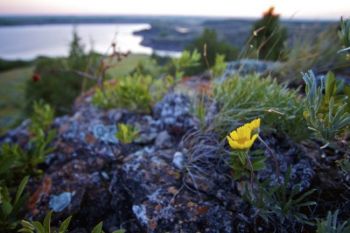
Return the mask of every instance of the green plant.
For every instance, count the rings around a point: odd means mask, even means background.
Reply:
[[[317,221],[317,228],[316,232],[319,233],[346,233],[350,232],[350,225],[348,221],[344,221],[343,223],[339,223],[338,218],[339,209],[338,211],[337,209],[334,213],[330,212],[328,212],[327,217],[326,219],[320,220]]]
[[[103,229],[102,231],[103,223],[104,222],[101,222],[95,226],[92,230],[91,233],[104,233]],[[120,230],[116,230],[111,233],[123,233],[127,232],[123,229],[118,229]]]
[[[121,123],[119,124],[118,125],[118,130],[116,134],[116,138],[121,142],[125,144],[128,144],[134,141],[138,135],[139,131],[137,129],[130,125]]]
[[[54,149],[50,145],[56,134],[56,130],[50,129],[54,116],[54,110],[48,105],[41,102],[39,103],[35,103],[34,107],[34,111],[31,117],[31,122],[29,128],[31,135],[26,150],[23,149],[16,144],[9,144],[5,143],[0,146],[0,179],[8,185],[16,184],[18,180],[27,175],[36,175],[41,173],[42,171],[36,167],[37,165],[44,162],[47,154],[51,153]]]
[[[279,20],[279,15],[274,13],[274,8],[272,7],[267,10],[269,11],[264,12],[263,17],[253,25],[252,32],[253,37],[251,39],[248,44],[253,50],[255,52],[258,59],[269,60],[277,60],[281,59],[284,48],[284,44],[287,38],[287,33],[286,29],[281,27]]]
[[[103,108],[125,108],[133,111],[144,112],[148,112],[151,110],[152,104],[159,100],[166,92],[172,83],[172,81],[167,77],[159,79],[155,79],[150,76],[144,76],[137,74],[132,75],[134,76],[128,76],[122,77],[116,80],[116,83],[108,85],[107,84],[104,90],[100,89],[97,89],[93,97],[93,103],[97,106]]]
[[[341,46],[341,44],[337,35],[337,29],[332,25],[327,27],[321,32],[315,35],[303,36],[305,35],[299,34],[295,35],[297,39],[287,48],[288,52],[288,56],[285,62],[282,63],[276,70],[279,76],[279,80],[291,83],[296,86],[303,84],[303,82],[300,78],[300,72],[306,72],[309,70],[315,70],[319,72],[325,72],[331,69],[340,69],[348,67],[350,64],[346,61],[344,56],[339,56],[337,52]]]
[[[193,69],[199,65],[199,61],[201,58],[201,56],[196,49],[191,52],[186,50],[182,52],[180,58],[175,58],[172,60],[172,64],[175,69],[175,80],[177,81],[181,79],[184,75],[186,75],[193,74],[189,71],[192,69]]]
[[[329,72],[325,79],[317,80],[313,72],[310,71],[302,76],[306,84],[305,90],[306,96],[306,104],[304,113],[309,129],[314,132],[314,136],[329,143],[335,140],[350,124],[350,114],[347,110],[347,96],[337,95],[337,86],[335,77],[333,73]]]
[[[100,60],[101,56],[92,52],[88,54],[84,53],[84,47],[81,43],[81,40],[75,31],[73,31],[73,38],[70,45],[69,54],[68,58],[41,58],[36,61],[36,65],[34,73],[38,78],[27,81],[25,93],[26,97],[26,112],[29,113],[32,111],[33,102],[36,101],[42,100],[54,107],[58,115],[66,114],[70,112],[73,103],[75,99],[85,88],[89,88],[96,84],[96,80],[88,79],[80,75],[78,71],[82,72],[83,71],[92,73],[91,69],[98,70],[102,67],[96,67],[96,60]]]
[[[70,41],[69,55],[68,60],[69,58],[70,67],[73,69],[80,69],[85,68],[84,66],[85,60],[84,62],[85,57],[84,46],[81,41],[81,39],[78,34],[76,30],[77,29],[74,29],[72,35],[73,33],[73,37],[71,43]]]
[[[13,197],[12,198],[9,190],[0,180],[0,229],[8,232],[9,231],[16,229],[16,228],[19,223],[19,213],[24,204],[25,198],[23,194],[25,187],[28,182],[29,178],[28,176],[23,178],[18,187],[17,190],[16,194],[14,198]]]
[[[237,49],[228,44],[223,41],[220,41],[215,30],[205,29],[201,35],[188,45],[186,49],[192,52],[197,50],[202,56],[199,61],[200,63],[198,67],[194,67],[191,71],[191,74],[199,73],[211,67],[215,64],[216,54],[220,54],[224,55],[227,60],[232,60],[236,59],[238,54]]]
[[[130,75],[133,76],[134,74],[146,76],[159,77],[161,73],[161,69],[160,67],[157,63],[156,59],[150,58],[146,60],[142,60],[137,63],[135,68],[130,72]]]
[[[48,104],[43,103],[45,102],[40,101],[38,102],[34,102],[33,111],[31,118],[30,131],[34,134],[40,134],[39,130],[40,131],[48,131],[54,119],[55,113],[54,109]]]
[[[228,129],[233,129],[238,127],[242,122],[246,122],[259,117],[264,123],[265,130],[279,131],[287,134],[297,140],[303,139],[308,136],[308,132],[306,124],[303,118],[303,100],[299,95],[297,90],[289,90],[286,86],[278,84],[276,81],[269,77],[265,78],[261,78],[256,75],[249,75],[244,77],[236,76],[227,78],[224,82],[217,84],[214,89],[214,97],[218,104],[220,109],[216,117],[212,128],[219,133],[223,138],[226,134]]]
[[[230,162],[235,179],[240,179],[244,177],[248,177],[253,181],[254,176],[254,172],[261,170],[265,168],[265,156],[252,156],[258,153],[249,153],[249,151],[255,141],[259,136],[258,136],[260,125],[261,120],[259,118],[254,120],[249,123],[247,123],[233,131],[226,137],[228,142],[230,146],[233,150],[230,157]]]
[[[350,19],[343,20],[345,19],[341,18],[339,31],[338,32],[339,37],[343,46],[346,47],[341,51],[349,51],[350,49]]]
[[[43,172],[36,166],[45,160],[47,154],[51,153],[54,149],[49,146],[55,134],[50,134],[46,136],[44,134],[40,134],[30,141],[28,150],[24,150],[17,145],[3,144],[0,150],[0,179],[10,185],[15,184],[17,180],[24,176],[28,174],[33,175],[38,175]]]
[[[192,103],[192,111],[194,116],[196,116],[199,121],[199,125],[201,130],[203,131],[205,129],[206,125],[206,116],[207,112],[206,107],[206,96],[202,94],[197,95],[199,96],[194,96]]]
[[[222,75],[226,68],[225,57],[225,55],[217,54],[215,58],[215,65],[213,66],[211,70],[212,70],[213,77],[218,77]]]
[[[29,233],[63,233],[68,232],[68,229],[72,216],[69,217],[64,220],[60,225],[58,229],[51,226],[51,221],[52,211],[48,212],[44,219],[43,223],[42,223],[38,221],[31,221],[23,220],[21,221],[22,227],[18,232]],[[101,222],[98,224],[92,229],[91,233],[104,233],[103,229],[102,231],[103,223]],[[125,230],[121,229],[119,230],[114,231],[111,233],[125,233]]]
[[[56,230],[58,229],[52,229],[51,224],[51,220],[52,212],[50,211],[45,217],[43,223],[42,223],[38,221],[30,222],[31,221],[22,220],[21,222],[22,228],[17,232],[30,233],[63,233],[67,232],[68,228],[69,225],[72,217],[71,216],[64,220],[60,225],[58,231]]]
[[[300,185],[295,185],[291,187],[290,180],[290,173],[291,169],[289,169],[285,176],[283,183],[271,186],[268,181],[261,183],[257,183],[257,186],[252,190],[247,188],[242,198],[252,205],[256,210],[256,215],[262,218],[265,222],[270,224],[275,227],[275,232],[292,232],[288,230],[292,225],[294,230],[296,228],[296,224],[303,224],[314,225],[302,211],[302,208],[309,207],[317,204],[316,202],[307,200],[316,190],[315,188],[305,192],[301,192]]]
[[[57,58],[43,58],[38,61],[34,72],[41,78],[38,81],[28,80],[26,84],[25,97],[26,95],[26,113],[31,113],[33,104],[36,101],[42,100],[54,107],[58,115],[69,113],[72,105],[76,97],[81,93],[84,79],[73,71],[71,65],[65,59]],[[86,80],[86,87],[90,87],[97,82],[92,80]]]

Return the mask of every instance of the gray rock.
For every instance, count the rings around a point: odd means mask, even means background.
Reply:
[[[118,139],[116,137],[117,129],[116,125],[108,125],[98,124],[96,125],[92,125],[91,130],[96,138],[106,143],[118,143]]]
[[[148,221],[149,221],[146,213],[146,209],[144,205],[133,205],[132,208],[132,210],[136,217],[140,222],[141,223],[146,226],[148,225]]]
[[[218,80],[219,82],[223,82],[228,77],[233,76],[238,74],[243,76],[252,73],[263,74],[274,71],[279,68],[281,64],[278,62],[274,62],[261,60],[249,59],[241,59],[241,60],[229,62],[227,64],[226,69],[223,74]]]
[[[171,137],[168,133],[167,131],[163,131],[161,132],[157,135],[157,136],[155,140],[155,146],[159,148],[168,148],[172,146],[173,144],[171,138]]]
[[[175,152],[172,162],[175,167],[181,170],[183,169],[184,165],[184,159],[185,161],[183,153],[176,151],[178,152]]]
[[[191,102],[188,96],[181,94],[176,94],[172,93],[165,96],[162,101],[156,104],[153,110],[155,116],[161,126],[169,132],[175,134],[181,135],[190,130],[199,128],[190,111],[191,106]]]
[[[49,208],[55,212],[60,212],[70,205],[72,198],[73,194],[69,192],[64,192],[58,195],[51,195],[49,203]]]

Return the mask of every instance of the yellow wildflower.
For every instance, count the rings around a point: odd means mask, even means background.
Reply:
[[[261,119],[259,118],[258,118],[254,120],[249,123],[247,123],[251,129],[253,131],[260,128]]]
[[[249,149],[257,138],[258,134],[256,133],[252,135],[252,132],[260,127],[260,120],[259,118],[254,120],[253,121],[242,126],[231,132],[229,136],[227,136],[227,138],[228,142],[232,149]]]

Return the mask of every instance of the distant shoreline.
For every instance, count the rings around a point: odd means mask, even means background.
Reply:
[[[74,25],[93,24],[135,24],[146,23],[152,26],[150,29],[136,31],[132,34],[142,36],[141,46],[149,47],[155,50],[160,50],[174,52],[182,52],[187,46],[187,45],[201,34],[204,28],[209,28],[216,31],[219,38],[240,49],[246,42],[246,38],[248,38],[251,31],[252,26],[256,19],[252,18],[207,17],[168,16],[132,16],[121,15],[117,16],[0,16],[0,26],[4,27],[27,26],[59,25],[66,24]],[[313,20],[291,19],[281,19],[282,25],[286,27],[288,31],[290,42],[294,38],[298,38],[308,35],[314,36],[324,30],[331,25],[335,25],[338,21],[328,20]],[[179,28],[185,28],[186,33],[179,31]]]
[[[36,25],[59,24],[94,24],[133,23],[150,23],[160,21],[168,21],[172,22],[176,21],[180,23],[184,22],[185,23],[189,22],[196,23],[202,23],[206,21],[226,21],[237,20],[241,21],[252,22],[259,18],[249,18],[227,17],[183,16],[136,16],[132,15],[102,16],[37,16],[27,15],[29,16],[14,15],[0,15],[0,26],[7,26],[30,25]],[[310,22],[324,22],[326,23],[335,22],[338,20],[324,19],[290,19],[282,18],[282,22],[301,22],[305,23]]]

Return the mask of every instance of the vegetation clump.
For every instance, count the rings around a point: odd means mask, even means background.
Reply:
[[[107,109],[112,108],[123,108],[134,111],[139,112],[150,112],[153,104],[159,100],[166,92],[170,86],[172,82],[172,80],[166,77],[160,79],[156,79],[150,76],[145,76],[137,74],[132,75],[134,76],[128,76],[122,77],[118,79],[112,84],[105,87],[105,89],[97,89],[93,97],[93,102],[96,106]]]
[[[274,13],[274,9],[275,8],[271,7],[264,13],[262,18],[254,24],[251,35],[253,35],[251,41],[248,41],[249,46],[255,55],[253,57],[264,60],[281,60],[284,56],[283,52],[285,47],[285,42],[287,38],[287,33],[286,29],[280,26],[279,15]]]
[[[190,52],[197,51],[202,55],[200,60],[199,66],[194,67],[187,73],[192,74],[203,72],[203,71],[211,68],[215,63],[217,53],[218,54],[224,55],[226,60],[233,60],[237,58],[238,52],[235,48],[223,41],[220,41],[215,30],[205,29],[201,36],[200,36],[190,44],[188,46],[186,49],[190,51]]]
[[[278,130],[291,136],[297,139],[307,137],[307,129],[306,124],[303,118],[303,100],[299,95],[297,90],[289,90],[286,86],[278,84],[276,80],[273,80],[270,76],[264,79],[256,75],[248,75],[244,77],[235,76],[227,79],[223,82],[217,85],[214,89],[214,97],[220,106],[220,110],[216,117],[214,124],[214,129],[222,135],[226,135],[226,130],[236,128],[241,122],[245,122],[253,119],[257,117],[261,118],[265,126],[274,131]]]

